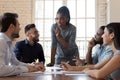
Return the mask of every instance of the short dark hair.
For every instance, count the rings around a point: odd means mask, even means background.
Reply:
[[[120,23],[111,23],[106,26],[106,27],[109,33],[113,33],[112,32],[114,33],[114,44],[116,49],[120,50]]]
[[[35,24],[29,24],[25,26],[25,35],[31,28],[35,28],[36,27]]]
[[[59,13],[64,15],[68,18],[68,22],[66,24],[68,25],[70,21],[70,14],[69,9],[65,6],[63,6],[59,8],[57,12],[58,15]]]
[[[12,24],[16,26],[16,21],[17,23],[16,18],[18,18],[18,17],[17,13],[4,13],[1,21],[2,29],[1,27],[1,32],[6,32],[8,29],[11,23]]]
[[[100,26],[99,30],[100,29],[104,32],[101,34],[105,34],[104,33],[105,26]]]
[[[101,26],[100,29],[102,29],[104,32],[105,26]]]

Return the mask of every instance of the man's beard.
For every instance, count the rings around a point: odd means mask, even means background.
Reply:
[[[39,40],[40,39],[33,39],[33,41],[37,43]]]
[[[13,38],[19,38],[19,34],[14,34],[13,32],[12,37]]]
[[[103,39],[99,41],[94,42],[96,43],[94,44],[98,44],[102,45],[103,43]]]

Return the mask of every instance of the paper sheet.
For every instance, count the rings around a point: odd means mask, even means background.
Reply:
[[[84,74],[84,72],[78,71],[64,71],[63,74]]]
[[[38,74],[59,74],[72,75],[84,75],[82,74],[86,75],[82,72],[80,71],[64,71],[62,68],[58,67],[46,67],[46,68],[45,72],[38,71],[36,72],[24,73],[19,76],[32,76]]]
[[[85,74],[83,73],[78,74],[70,73],[72,74],[67,73],[64,75],[87,75],[89,74]]]

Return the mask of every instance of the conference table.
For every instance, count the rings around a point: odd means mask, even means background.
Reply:
[[[2,77],[1,76],[0,80],[105,80],[103,79],[96,79],[91,77],[86,74],[83,73],[79,71],[64,71],[59,69],[55,67],[53,68],[54,67],[50,68],[47,68],[45,72],[39,72],[41,71],[36,72],[24,73],[16,76]]]

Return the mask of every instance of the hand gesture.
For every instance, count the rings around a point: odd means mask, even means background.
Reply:
[[[50,63],[46,65],[49,66],[47,67],[54,66],[54,63]]]
[[[78,66],[83,65],[85,61],[80,59],[81,58],[77,57],[71,60],[75,61],[76,66]]]
[[[39,64],[40,65],[36,64],[38,65],[31,66],[27,66],[29,72],[41,71],[44,72],[45,71],[45,67],[44,66]]]
[[[95,39],[93,38],[89,41],[88,46],[89,48],[93,48],[96,44],[95,43]]]
[[[55,31],[56,36],[57,38],[61,38],[63,36],[61,36],[59,27],[57,27]]]
[[[73,70],[73,67],[67,63],[65,62],[61,62],[61,66],[64,70],[71,71]]]

